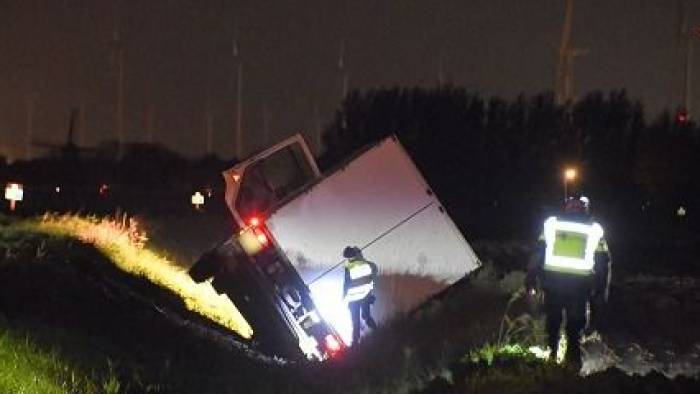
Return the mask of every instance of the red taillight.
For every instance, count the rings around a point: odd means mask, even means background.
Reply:
[[[254,256],[266,248],[270,247],[271,241],[264,228],[262,225],[258,227],[252,225],[240,231],[239,236],[239,240],[240,244],[249,256]]]
[[[330,334],[328,334],[325,338],[325,345],[326,349],[330,355],[331,357],[336,355],[342,348],[342,347],[338,339],[334,335]]]
[[[259,218],[257,217],[254,217],[250,218],[248,222],[249,222],[250,226],[256,227],[259,226],[260,222]]]

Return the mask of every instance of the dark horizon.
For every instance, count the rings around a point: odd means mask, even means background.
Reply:
[[[553,89],[559,36],[564,13],[564,2],[543,1],[523,2],[505,0],[464,2],[352,2],[311,0],[298,4],[283,2],[261,5],[215,0],[203,2],[94,2],[86,0],[66,1],[1,1],[0,86],[0,154],[13,158],[24,157],[27,122],[27,97],[34,97],[33,131],[35,141],[60,144],[65,141],[71,107],[84,107],[84,145],[93,146],[106,139],[115,139],[115,69],[111,50],[114,21],[119,18],[125,54],[124,128],[127,142],[145,141],[146,108],[152,104],[153,140],[191,158],[205,153],[204,125],[207,96],[212,106],[215,152],[222,157],[232,157],[235,108],[232,46],[237,31],[239,52],[243,63],[243,127],[246,153],[266,144],[264,132],[267,128],[269,142],[304,129],[313,146],[312,132],[331,123],[341,97],[341,79],[337,64],[342,41],[350,89],[364,90],[382,86],[435,86],[439,80],[489,96],[511,98],[520,93],[533,94]],[[678,3],[664,0],[622,1],[576,1],[572,38],[574,45],[591,51],[576,60],[576,96],[595,90],[627,89],[629,97],[642,101],[650,119],[663,109],[674,109],[681,101],[682,65],[677,41]],[[687,2],[689,26],[700,23],[700,4]]]

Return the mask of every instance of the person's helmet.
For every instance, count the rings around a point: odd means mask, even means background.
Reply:
[[[588,213],[590,201],[586,196],[582,196],[578,198],[571,197],[566,200],[564,206],[564,213]]]
[[[580,196],[579,199],[579,201],[581,201],[585,208],[586,212],[588,212],[590,208],[590,200],[588,197],[584,196]]]
[[[361,255],[361,251],[358,247],[354,246],[348,246],[344,248],[343,253],[343,257],[348,259],[356,257]]]

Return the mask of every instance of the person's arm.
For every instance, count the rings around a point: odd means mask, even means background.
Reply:
[[[605,239],[601,239],[594,254],[595,285],[594,290],[596,294],[594,294],[602,300],[607,303],[609,295],[609,289],[611,278],[611,267],[612,259]]]
[[[368,263],[370,266],[372,273],[371,272],[372,278],[373,279],[375,279],[377,277],[378,273],[378,269],[377,265],[373,262],[368,262]]]
[[[343,299],[346,297],[351,279],[350,278],[349,271],[346,267],[344,270],[343,295]]]

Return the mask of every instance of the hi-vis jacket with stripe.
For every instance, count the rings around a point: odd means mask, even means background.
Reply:
[[[544,229],[540,239],[544,241],[546,245],[544,261],[544,270],[588,276],[594,274],[594,253],[599,252],[607,252],[607,245],[603,237],[604,233],[603,228],[596,222],[584,223],[560,219],[554,216],[547,219],[544,224]]]
[[[603,229],[599,224],[586,217],[567,215],[556,217],[550,217],[545,221],[539,241],[537,250],[528,270],[526,284],[527,288],[534,288],[537,278],[541,280],[543,288],[552,290],[575,291],[588,291],[592,290],[607,299],[610,277],[610,271],[611,259]]]
[[[355,257],[348,260],[345,264],[344,299],[348,302],[352,302],[362,300],[370,294],[374,287],[374,280],[377,274],[377,268],[374,263],[367,261],[360,257]]]

